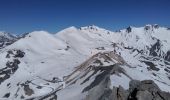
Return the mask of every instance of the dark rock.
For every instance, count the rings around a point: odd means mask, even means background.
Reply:
[[[141,61],[143,62],[147,65],[149,66],[148,69],[149,70],[159,71],[160,69],[154,66],[157,66],[151,62],[147,61]]]
[[[166,67],[164,70],[169,73],[170,73],[170,69],[169,71]]]
[[[7,86],[10,86],[11,83],[8,83]]]
[[[67,52],[70,48],[70,46],[67,46],[65,49]]]
[[[132,80],[131,82],[130,80],[129,86],[129,90],[126,90],[121,87],[122,86],[117,87],[113,87],[113,89],[111,90],[107,88],[103,89],[104,92],[103,93],[99,99],[96,99],[93,94],[94,94],[94,90],[93,92],[89,92],[92,94],[88,95],[93,97],[89,97],[85,100],[170,100],[170,93],[166,92],[160,90],[158,86],[153,82],[155,81],[149,80],[140,81],[136,80]],[[98,86],[98,88],[102,88],[100,87]],[[94,97],[93,98],[93,99],[90,98]]]
[[[133,47],[124,47],[124,48],[129,50],[133,49]]]
[[[24,99],[25,97],[23,95],[19,98]]]
[[[101,97],[100,96],[98,100],[109,100],[109,96],[111,95],[112,91],[111,89],[104,89],[104,92]]]
[[[144,91],[138,91],[136,95],[136,100],[153,100],[153,97],[151,93],[146,90]]]
[[[24,57],[25,54],[26,53],[20,50],[17,50],[15,56],[13,57],[19,57],[20,58]]]
[[[103,64],[100,60],[96,59],[98,60],[94,61],[94,63],[101,65],[103,65]]]
[[[168,76],[169,81],[170,80],[170,76]]]
[[[129,95],[128,91],[124,90],[123,87],[119,86],[118,88],[114,87],[113,86],[112,93],[110,96],[109,100],[126,100],[128,99],[128,95]],[[113,99],[113,98],[114,98],[115,99]]]
[[[13,62],[8,61],[6,64],[6,67],[1,69],[0,70],[0,75],[4,75],[4,76],[0,78],[0,84],[7,79],[10,78],[11,75],[15,73],[18,68],[18,64],[21,62],[17,59],[14,59]]]
[[[149,80],[144,80],[143,82],[142,80],[139,86],[138,88],[137,86],[138,90],[142,91],[146,90],[152,93],[152,92],[156,92],[161,90],[159,88],[154,82],[155,81]]]
[[[6,58],[10,58],[10,55],[13,55],[13,51],[11,50],[7,51],[7,53]]]
[[[42,86],[38,86],[35,88],[42,89]]]
[[[166,53],[165,60],[170,61],[170,51],[169,51]]]
[[[129,91],[131,92],[137,87],[139,87],[140,83],[141,82],[137,80],[133,80],[129,82]]]
[[[1,49],[9,45],[10,45],[18,40],[17,37],[14,36],[8,33],[2,33],[4,34],[0,35],[0,49]]]
[[[132,52],[133,52],[137,51],[138,53],[143,54],[143,50],[135,49],[133,49]]]
[[[131,92],[130,93],[128,97],[128,100],[137,100],[137,97],[136,96],[138,91],[137,88],[133,88],[135,89]]]
[[[18,59],[14,59],[13,63],[14,61],[14,64],[20,64],[20,61]]]
[[[126,30],[126,32],[130,33],[131,31],[132,33],[132,28],[129,26]]]
[[[151,73],[155,76],[158,76],[154,73]]]
[[[47,95],[39,99],[40,100],[57,100],[57,95],[55,91],[54,93],[50,94]],[[35,100],[37,100],[36,98]]]
[[[25,53],[23,51],[19,50],[8,50],[7,53],[6,58],[10,58],[12,56],[16,58],[17,57],[21,58],[24,57]],[[16,52],[16,53],[13,52],[17,51]]]
[[[6,94],[2,97],[7,98],[10,96],[10,93],[6,93]]]
[[[99,47],[95,49],[99,50],[105,50],[105,48],[103,47]]]
[[[163,62],[167,65],[170,65],[170,62],[166,61]]]
[[[10,58],[10,55],[8,54],[7,53],[6,58]]]
[[[147,25],[143,28],[147,31],[147,30],[151,30],[153,28],[151,26]]]
[[[28,86],[30,85],[24,85],[24,89],[25,95],[32,96],[30,95],[34,94],[34,91]]]
[[[159,53],[161,49],[162,46],[160,40],[156,40],[158,41],[150,48],[150,55],[155,56],[161,56]]]
[[[84,92],[88,91],[99,84],[101,84],[99,83],[105,80],[108,80],[108,78],[106,78],[108,74],[108,73],[109,72],[105,71],[103,72],[97,76],[96,77],[94,81],[88,86],[84,88],[82,92]]]
[[[160,28],[159,27],[159,26],[160,25],[156,24],[152,26],[156,29]]]
[[[164,92],[158,92],[158,95],[162,98],[160,99],[166,100],[170,100],[170,93]]]

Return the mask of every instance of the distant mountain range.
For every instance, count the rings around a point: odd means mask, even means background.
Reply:
[[[67,100],[170,100],[170,33],[170,29],[156,24],[154,25],[147,25],[143,27],[137,27],[129,26],[128,28],[113,32],[93,25],[79,28],[71,27],[65,29],[55,34],[51,34],[45,31],[36,31],[18,36],[13,35],[4,32],[0,32],[0,95],[0,99],[15,100]]]

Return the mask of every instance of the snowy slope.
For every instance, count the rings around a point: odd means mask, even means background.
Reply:
[[[34,32],[30,33],[24,38],[22,38],[13,44],[1,50],[0,59],[3,59],[0,64],[2,77],[2,81],[3,81],[0,86],[0,88],[4,90],[0,92],[0,95],[4,96],[5,94],[10,93],[10,98],[22,98],[42,95],[42,94],[50,92],[54,88],[56,83],[54,81],[54,84],[50,83],[51,82],[53,78],[57,77],[61,78],[71,72],[80,60],[81,61],[85,60],[84,55],[83,57],[72,50],[69,50],[69,48],[65,42],[58,39],[52,35],[48,33],[43,31],[38,31],[40,32]],[[9,62],[13,62],[14,58],[20,61],[20,64],[18,64],[17,70],[11,74],[10,73],[8,74],[6,70],[3,69],[5,68],[9,68],[6,66],[8,61]],[[28,82],[30,81],[34,83],[29,87],[34,88],[34,93],[30,95],[31,94],[24,93],[24,89],[27,85],[28,84],[32,84]],[[18,51],[20,51],[24,53],[23,57],[18,56],[16,57]],[[52,86],[44,85],[45,84],[49,84],[49,82]],[[37,86],[41,87],[41,89],[36,89]],[[9,88],[6,84],[10,84]],[[18,94],[18,96],[14,97],[16,96],[13,94]],[[11,76],[8,78],[9,74]],[[67,61],[68,63],[65,62]]]
[[[47,98],[53,95],[54,97],[57,95],[59,100],[80,100],[86,98],[90,90],[86,92],[82,93],[83,89],[91,84],[94,80],[100,73],[100,71],[93,75],[89,79],[84,85],[79,84],[90,75],[94,70],[89,66],[97,66],[101,64],[104,66],[111,66],[115,64],[121,64],[118,69],[121,68],[126,71],[116,74],[110,75],[111,84],[110,87],[116,86],[116,87],[120,85],[126,89],[129,89],[128,85],[130,80],[134,79],[141,80],[151,79],[159,86],[161,90],[169,92],[170,88],[170,63],[169,65],[170,57],[170,53],[167,52],[170,50],[170,32],[167,28],[161,27],[157,25],[147,25],[143,27],[135,28],[137,27],[129,27],[118,32],[113,32],[93,25],[85,27],[78,28],[74,27],[70,27],[59,32],[54,35],[44,31],[36,31],[28,34],[14,43],[0,50],[0,59],[2,59],[0,62],[0,89],[4,90],[0,92],[0,98],[17,99],[15,100],[24,99],[38,99]],[[74,94],[67,95],[65,94],[73,91]],[[77,80],[75,84],[73,80]],[[86,76],[82,79],[81,76]]]
[[[17,40],[17,36],[15,36],[5,32],[1,32],[0,30],[0,49],[5,47],[6,46],[11,44]]]

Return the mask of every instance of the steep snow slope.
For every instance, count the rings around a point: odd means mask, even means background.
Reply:
[[[118,32],[112,32],[98,27],[93,25],[93,26],[82,27],[79,29],[72,27],[65,29],[54,35],[48,33],[43,31],[36,31],[28,34],[23,38],[20,39],[16,42],[4,48],[0,52],[0,59],[2,59],[0,62],[0,89],[5,90],[0,92],[0,97],[4,98],[13,99],[38,99],[47,98],[51,96],[58,96],[58,100],[65,100],[69,99],[78,100],[86,98],[88,92],[92,90],[90,88],[86,93],[82,93],[83,89],[91,84],[99,73],[101,73],[99,69],[96,74],[92,74],[94,70],[89,66],[97,66],[101,64],[103,66],[113,66],[114,64],[121,63],[121,64],[118,68],[123,68],[124,71],[110,76],[111,83],[110,87],[120,85],[126,89],[129,89],[128,85],[130,80],[135,79],[141,80],[150,79],[154,81],[160,88],[161,90],[170,92],[170,84],[169,80],[170,76],[170,54],[168,51],[170,50],[169,43],[169,39],[168,39],[170,32],[167,28],[160,27],[157,25],[147,25],[143,27],[138,28],[134,27],[128,27],[127,29],[121,30]],[[81,78],[81,76],[89,77],[87,76],[91,75],[91,78],[83,85],[79,84],[86,78]],[[65,95],[69,92],[75,93],[70,95]],[[73,83],[75,79],[77,82]],[[164,36],[160,36],[161,33]]]

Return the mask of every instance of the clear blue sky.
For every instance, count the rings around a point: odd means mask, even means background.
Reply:
[[[77,27],[91,25],[93,24],[111,30],[121,29],[126,27],[130,25],[135,26],[142,26],[146,24],[152,24],[156,23],[165,26],[170,26],[170,0],[0,0],[0,30],[3,31],[20,34],[20,33],[29,32],[36,30],[45,30],[54,33],[67,27],[71,26],[75,26]]]

